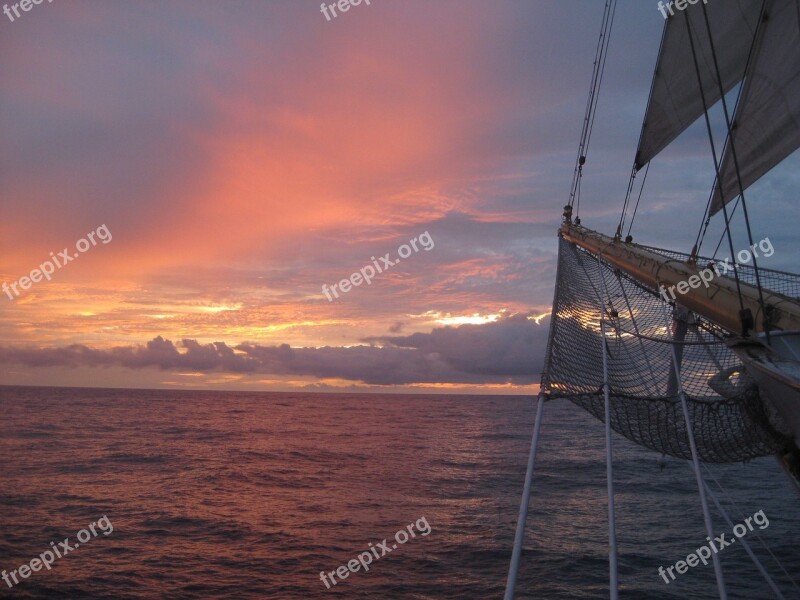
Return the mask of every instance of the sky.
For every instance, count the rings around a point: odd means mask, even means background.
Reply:
[[[18,285],[0,294],[0,384],[145,388],[526,394],[538,391],[555,279],[557,228],[568,197],[604,2],[596,0],[371,0],[327,20],[316,0],[141,0],[57,0],[36,5],[13,20],[0,13],[0,284]],[[636,148],[665,19],[650,0],[620,0],[583,187],[582,224],[613,234]],[[653,163],[633,233],[637,241],[688,252],[701,223],[714,172],[705,132],[697,123]],[[797,217],[798,160],[795,155],[750,190],[751,216],[757,240],[768,234],[776,250],[768,267],[791,270]],[[39,281],[20,281],[64,250],[73,258]],[[721,224],[713,222],[708,238],[716,243]]]

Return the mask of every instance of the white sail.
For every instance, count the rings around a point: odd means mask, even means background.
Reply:
[[[732,139],[742,180],[742,189],[746,189],[800,146],[800,0],[771,0],[763,30],[746,77],[743,93],[734,122]],[[723,205],[739,195],[740,190],[730,142],[722,159],[720,171],[721,191],[716,187],[711,214],[718,212]]]
[[[646,164],[703,114],[706,108],[698,89],[698,79],[689,33],[691,29],[706,101],[710,107],[721,98],[702,4],[690,5],[668,17],[636,158],[637,170]],[[723,86],[726,93],[743,79],[762,8],[763,0],[719,0],[705,5],[712,34]]]

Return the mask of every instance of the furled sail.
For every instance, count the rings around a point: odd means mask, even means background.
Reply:
[[[759,37],[752,61],[747,73],[741,100],[734,120],[732,140],[742,180],[742,189],[746,189],[800,146],[800,0],[771,0],[768,5],[763,33]],[[716,187],[711,211],[714,215],[723,205],[741,193],[730,142],[724,154],[720,170],[721,189]]]
[[[698,87],[697,73],[689,31],[691,32],[706,101],[710,107],[721,98],[702,3],[686,6],[682,11],[673,9],[674,13],[667,21],[635,162],[637,170],[646,164],[703,114],[705,109]],[[755,38],[764,0],[723,0],[705,4],[723,86],[726,93],[744,78],[748,57]]]

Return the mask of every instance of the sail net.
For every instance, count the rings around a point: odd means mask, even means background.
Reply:
[[[740,379],[719,378],[719,373],[736,374],[741,363],[722,341],[723,330],[697,316],[689,314],[675,320],[675,309],[658,295],[657,291],[629,277],[607,262],[560,238],[557,280],[550,334],[542,383],[550,398],[567,398],[599,419],[604,420],[604,369],[601,319],[604,323],[610,400],[611,428],[639,445],[670,456],[688,459],[691,455],[680,395],[681,388],[686,396],[691,425],[700,458],[707,462],[736,462],[775,453],[785,447],[789,438],[775,427],[777,415],[761,400],[755,387],[749,384],[742,368]],[[796,280],[793,285],[785,284],[787,293],[798,293]],[[678,361],[681,386],[677,381],[674,360]]]

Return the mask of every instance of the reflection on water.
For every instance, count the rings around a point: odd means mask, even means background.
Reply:
[[[4,459],[0,493],[0,569],[14,569],[105,514],[114,524],[113,536],[101,536],[14,587],[0,594],[23,598],[372,598],[500,598],[505,583],[533,417],[532,401],[526,398],[293,394],[53,389],[0,387],[0,450]],[[605,472],[602,425],[566,402],[547,404],[518,598],[607,598]],[[657,575],[658,565],[671,565],[703,544],[705,536],[692,474],[681,461],[669,461],[662,471],[657,456],[616,437],[617,511],[623,598],[714,598],[712,568],[695,568],[667,587]],[[760,533],[791,573],[800,573],[800,508],[771,458],[713,470],[747,516],[763,508],[771,526]],[[319,573],[336,567],[424,515],[433,530],[377,561],[370,570],[326,590]],[[741,548],[731,548],[721,557],[733,598],[769,597],[767,589]]]

